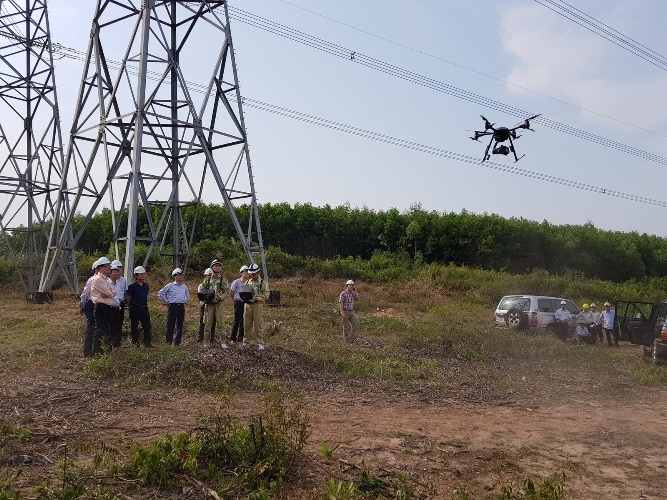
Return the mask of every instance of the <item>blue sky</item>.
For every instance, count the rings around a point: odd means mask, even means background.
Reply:
[[[530,0],[480,1],[309,0],[250,0],[230,5],[404,69],[547,118],[667,158],[667,73]],[[665,208],[584,191],[365,139],[246,107],[245,112],[258,201],[342,205],[384,210],[394,207],[402,211],[417,203],[427,211],[489,213],[559,224],[592,224],[601,229],[644,232],[667,236],[662,218]],[[500,126],[514,126],[520,119],[377,71],[347,59],[336,57],[235,20],[232,25],[242,96],[393,137],[481,159],[486,143],[469,140],[470,131],[482,127],[481,113]],[[516,167],[644,197],[664,201],[667,167],[535,124],[516,144],[519,154],[526,154]],[[667,4],[661,0],[579,0],[575,7],[659,53],[667,54],[663,23],[667,16]],[[49,0],[52,41],[86,51],[94,2]],[[81,77],[81,62],[63,58],[55,63],[63,130],[66,138]],[[195,67],[186,79],[206,84],[211,72]],[[513,165],[510,157],[493,157],[496,162]],[[205,201],[219,202],[212,192]]]

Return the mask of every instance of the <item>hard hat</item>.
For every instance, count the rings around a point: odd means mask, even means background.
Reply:
[[[216,259],[215,259],[211,262],[210,266],[211,268],[215,265],[220,265],[222,264],[220,260]]]
[[[592,308],[597,308],[596,304],[595,303],[591,303],[590,306]]]
[[[146,271],[144,267],[142,266],[137,266],[134,270],[134,274],[146,274]]]
[[[605,302],[604,305],[606,307],[612,305],[608,302]]]
[[[175,268],[172,272],[171,274],[172,276],[181,275],[183,274],[183,271],[179,268]]]
[[[245,271],[248,271],[249,267],[247,265],[243,265],[240,269],[239,273],[240,272],[241,273]]]
[[[255,263],[254,263],[248,268],[248,272],[251,274],[254,274],[258,272],[259,270],[259,266]]]
[[[92,265],[92,270],[96,270],[98,266],[98,262],[99,258],[98,260],[94,261]]]
[[[206,276],[210,276],[213,275],[213,272],[211,268],[207,268],[204,272],[205,277]]]
[[[105,265],[110,265],[111,263],[108,258],[104,257],[101,257],[97,262],[97,267],[99,267]]]
[[[585,303],[582,306],[583,309],[587,309],[589,308],[589,304]]]
[[[111,266],[111,270],[119,270],[119,267],[116,265],[112,263]]]
[[[564,300],[561,300],[560,304],[562,305],[566,305],[568,303]]]
[[[121,261],[117,259],[111,262],[112,266],[114,266],[114,265],[119,267],[123,267],[123,265]]]
[[[351,280],[347,280],[346,282],[346,285],[354,285],[354,281],[350,279]]]

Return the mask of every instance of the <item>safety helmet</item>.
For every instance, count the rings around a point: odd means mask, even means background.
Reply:
[[[590,308],[597,308],[596,304],[595,303],[591,303],[590,306]]]
[[[207,276],[212,276],[213,274],[213,272],[211,268],[207,268],[204,272],[204,275]]]
[[[144,267],[142,266],[137,266],[134,270],[134,274],[146,274],[146,271]]]
[[[112,271],[115,270],[119,270],[119,267],[116,265],[112,263],[111,265],[111,269]]]
[[[96,263],[98,268],[99,267],[105,265],[110,265],[111,263],[108,258],[104,257],[101,257]]]
[[[585,303],[582,306],[583,309],[587,309],[589,308],[589,304]]]
[[[568,303],[564,300],[561,300],[560,304],[562,305],[566,305]]]
[[[240,269],[239,273],[240,272],[241,273],[245,271],[248,271],[249,267],[247,265],[243,265]]]
[[[211,262],[210,266],[211,268],[215,265],[222,265],[222,262],[220,260],[216,259],[215,259]]]
[[[99,259],[95,261],[94,261],[92,265],[92,269],[93,271],[97,269],[98,265],[98,263]]]
[[[353,280],[350,279],[346,281],[346,285],[353,285],[355,284]]]
[[[605,302],[604,305],[605,307],[609,306],[609,308],[611,304],[609,302]]]
[[[181,275],[183,274],[183,271],[179,268],[175,268],[172,272],[171,274],[172,276]]]
[[[123,265],[121,261],[117,259],[111,262],[112,266],[114,265],[119,267],[123,267]]]
[[[259,272],[259,266],[255,263],[254,263],[248,268],[248,272],[251,274],[254,274],[258,272]]]

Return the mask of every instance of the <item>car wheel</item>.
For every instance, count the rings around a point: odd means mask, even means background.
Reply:
[[[526,313],[516,308],[512,308],[506,313],[505,320],[508,327],[518,330],[523,330],[527,328],[528,323],[528,319]]]
[[[659,361],[657,355],[657,353],[656,342],[654,341],[651,351],[651,355],[653,364],[656,365],[662,365],[662,362]]]
[[[554,324],[549,324],[548,326],[547,324],[545,331],[545,335],[549,337],[555,337],[556,335],[555,331]]]

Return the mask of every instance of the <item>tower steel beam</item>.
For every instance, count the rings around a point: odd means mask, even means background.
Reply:
[[[117,257],[124,252],[125,274],[129,278],[135,265],[146,265],[153,250],[171,258],[173,267],[186,267],[198,207],[205,197],[211,202],[223,202],[248,260],[256,262],[258,256],[266,277],[266,266],[251,165],[226,0],[143,0],[139,6],[135,0],[97,0],[65,164],[65,179],[70,187],[62,189],[72,197],[71,210],[58,226],[72,229],[76,210],[86,214],[73,236],[73,244],[77,244],[93,215],[108,202],[112,214],[113,236]],[[66,262],[67,242],[62,235],[52,231],[39,290],[47,291]],[[194,217],[186,220],[183,207],[195,204]],[[251,207],[247,215],[237,215],[238,203]],[[190,81],[209,81],[205,90]],[[135,258],[138,244],[143,246],[141,260]],[[240,221],[247,222],[247,231]]]
[[[32,301],[48,298],[38,292],[38,284],[51,228],[62,235],[63,246],[71,249],[62,253],[63,264],[54,278],[61,277],[72,293],[78,294],[78,284],[74,254],[71,248],[72,234],[70,230],[63,232],[51,223],[69,214],[69,200],[65,194],[58,204],[62,184],[63,152],[48,14],[46,0],[0,0],[0,237],[5,255],[15,262],[27,300]]]

